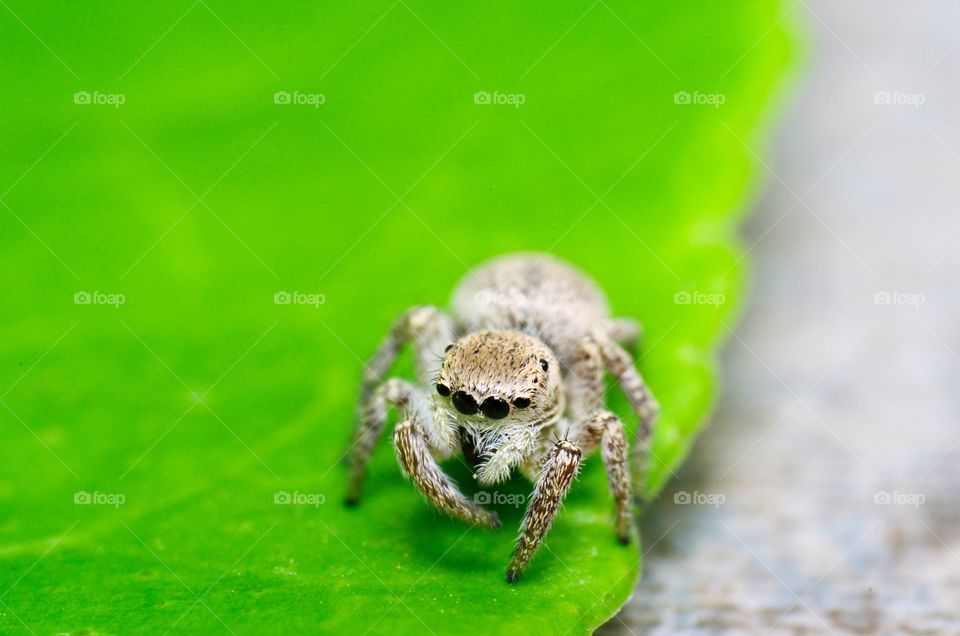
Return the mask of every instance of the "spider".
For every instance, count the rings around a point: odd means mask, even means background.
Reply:
[[[358,504],[367,463],[386,422],[388,405],[398,408],[403,414],[393,431],[394,446],[402,471],[429,502],[453,518],[492,528],[501,527],[497,514],[464,495],[437,463],[459,451],[477,459],[475,478],[483,486],[503,482],[516,467],[535,484],[507,572],[507,582],[515,583],[539,547],[579,469],[584,453],[600,448],[614,502],[616,536],[624,546],[631,542],[633,481],[642,486],[652,430],[659,408],[624,347],[636,347],[640,329],[635,320],[611,318],[603,292],[583,272],[544,253],[501,256],[470,271],[454,290],[451,317],[432,306],[414,306],[399,317],[366,366],[359,401],[359,420],[350,454],[346,503]],[[604,372],[610,372],[641,419],[629,454],[623,422],[604,406]],[[406,343],[412,343],[419,385],[400,378],[382,380]],[[637,457],[631,475],[629,456]]]

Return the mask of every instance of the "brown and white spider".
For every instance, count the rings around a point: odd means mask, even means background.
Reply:
[[[430,306],[412,307],[396,321],[365,369],[360,397],[359,420],[349,463],[347,504],[358,504],[367,463],[385,424],[388,404],[401,410],[402,418],[392,431],[396,453],[403,470],[429,502],[450,516],[478,525],[500,527],[498,516],[464,495],[436,463],[463,449],[479,459],[474,478],[483,485],[496,484],[508,478],[515,466],[535,484],[506,576],[515,583],[537,550],[578,470],[584,453],[600,447],[614,501],[616,534],[622,544],[631,542],[633,481],[643,485],[651,432],[659,408],[622,344],[635,345],[640,332],[636,321],[611,318],[603,292],[580,271],[547,255],[521,254],[497,258],[471,271],[453,292],[453,318]],[[604,405],[604,372],[614,377],[640,418],[633,451],[629,454],[622,421]],[[400,378],[382,380],[406,342],[413,343],[419,385]],[[638,458],[632,474],[628,463],[630,454]]]

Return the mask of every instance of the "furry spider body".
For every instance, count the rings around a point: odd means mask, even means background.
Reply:
[[[603,292],[580,271],[547,255],[523,254],[497,258],[470,272],[454,290],[451,317],[431,306],[412,307],[397,320],[366,367],[360,396],[359,421],[351,453],[347,503],[357,504],[368,459],[386,423],[388,406],[395,406],[404,414],[392,433],[399,464],[429,502],[451,516],[475,524],[499,528],[498,516],[465,496],[436,463],[468,445],[479,462],[474,478],[484,486],[504,481],[516,467],[535,484],[507,573],[507,581],[515,582],[537,550],[578,471],[584,453],[600,448],[614,502],[616,535],[623,544],[630,543],[634,484],[644,484],[646,458],[657,405],[623,346],[635,346],[640,330],[633,320],[611,318]],[[609,371],[641,418],[630,453],[621,420],[604,406],[604,377]],[[414,348],[419,384],[397,378],[383,379],[402,347],[409,342]]]

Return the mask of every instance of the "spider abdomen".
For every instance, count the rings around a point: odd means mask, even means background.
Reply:
[[[454,290],[452,304],[453,316],[461,333],[485,330],[515,330],[539,338],[552,349],[565,367],[570,361],[577,346],[591,330],[609,319],[608,303],[602,291],[581,271],[546,254],[524,253],[497,258],[479,266],[464,278]]]

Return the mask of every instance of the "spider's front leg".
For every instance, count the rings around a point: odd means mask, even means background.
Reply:
[[[383,388],[384,377],[407,342],[413,342],[417,374],[422,385],[427,386],[431,383],[443,354],[443,349],[455,339],[451,320],[434,307],[418,306],[408,310],[397,319],[365,367],[363,377],[358,408],[358,421],[349,455],[349,477],[346,500],[348,505],[354,505],[359,502],[367,463],[380,436],[385,423],[389,392],[378,390]],[[434,446],[441,448],[451,447],[455,440],[454,432],[450,427],[439,427],[429,429],[434,436],[431,441]],[[401,397],[401,392],[395,392],[394,405]]]
[[[394,428],[394,442],[398,458],[404,471],[413,481],[422,494],[434,505],[452,517],[478,525],[499,528],[501,524],[496,514],[482,508],[463,495],[451,478],[443,472],[429,451],[425,435],[415,420],[406,419]]]
[[[395,378],[389,380],[376,390],[371,398],[372,412],[368,414],[369,430],[381,430],[386,418],[386,405],[393,405],[403,410],[402,421],[394,427],[393,440],[398,460],[402,469],[428,501],[450,516],[470,523],[492,527],[500,527],[500,522],[495,513],[482,508],[463,495],[451,478],[443,472],[437,463],[431,450],[435,450],[439,455],[448,455],[454,450],[456,437],[451,424],[436,421],[424,392],[406,381]],[[351,484],[359,482],[358,465],[353,463],[351,473]],[[438,444],[438,440],[452,440],[448,445]]]
[[[533,495],[527,509],[521,527],[521,534],[515,547],[507,575],[507,582],[512,583],[516,582],[536,551],[553,521],[561,503],[578,471],[582,456],[581,450],[570,441],[562,440],[553,446],[543,461]]]

